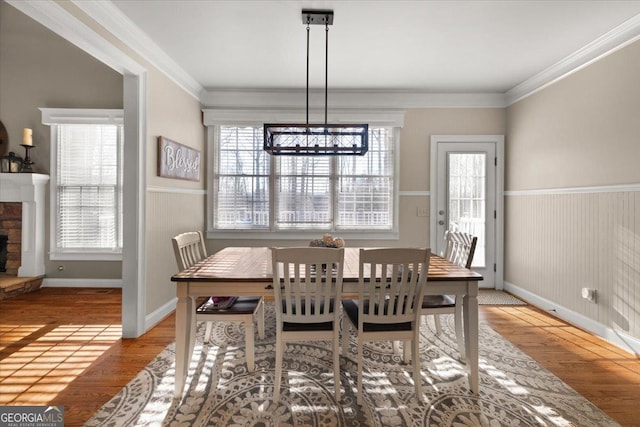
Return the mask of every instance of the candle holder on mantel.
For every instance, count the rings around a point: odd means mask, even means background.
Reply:
[[[34,145],[21,144],[25,149],[25,157],[23,161],[23,166],[21,172],[26,173],[33,173],[32,166],[35,163],[31,160],[30,155],[30,150],[36,146],[32,146]]]

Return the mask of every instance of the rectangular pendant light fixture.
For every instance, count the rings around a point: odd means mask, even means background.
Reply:
[[[364,155],[368,150],[368,124],[362,124],[264,124],[264,149],[271,154],[276,155]]]
[[[328,26],[333,24],[333,11],[327,10],[302,10],[302,22],[307,25],[307,71],[306,94],[306,124],[264,124],[264,150],[273,155],[297,155],[301,156],[328,155],[364,155],[368,150],[368,124],[327,124],[328,72]],[[325,124],[309,124],[309,39],[310,25],[325,25],[326,31],[325,70]]]

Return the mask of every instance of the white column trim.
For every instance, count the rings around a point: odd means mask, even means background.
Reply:
[[[146,286],[145,211],[147,123],[146,118],[147,103],[146,96],[146,68],[104,38],[62,7],[56,0],[8,0],[10,4],[30,17],[113,69],[124,75],[124,103],[125,125],[124,205],[123,284],[122,321],[124,338],[137,338],[145,332]]]
[[[147,285],[146,280],[146,199],[145,195],[147,166],[146,162],[147,140],[147,73],[136,74],[124,74],[123,81],[125,122],[124,127],[125,138],[124,149],[123,207],[125,214],[123,220],[124,239],[122,257],[122,330],[124,338],[136,338],[142,335],[146,330],[145,322]]]

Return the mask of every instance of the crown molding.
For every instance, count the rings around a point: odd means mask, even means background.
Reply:
[[[506,106],[511,105],[562,79],[604,57],[640,39],[640,14],[638,14],[565,58],[546,69],[514,87],[505,93]]]
[[[503,93],[430,93],[421,91],[369,90],[340,90],[330,91],[330,107],[382,109],[399,108],[504,108],[529,96],[604,57],[640,39],[640,13],[560,61]],[[217,107],[228,108],[254,106],[261,108],[298,108],[304,104],[304,90],[279,89],[216,89],[206,90],[158,46],[110,1],[92,0],[71,0],[73,4],[101,25],[206,107]],[[5,0],[11,5],[120,73],[131,72],[137,74],[144,71],[143,67],[64,9],[55,0]],[[312,91],[310,95],[310,105],[321,107],[322,91]]]
[[[89,54],[121,74],[128,73],[139,74],[145,72],[144,67],[126,55],[89,27],[59,5],[56,1],[50,0],[6,0],[11,5],[39,23]]]
[[[338,108],[391,109],[424,108],[502,108],[506,107],[504,94],[498,93],[430,93],[418,91],[372,90],[329,90],[328,95],[329,109]],[[204,107],[223,108],[245,108],[249,106],[256,108],[280,108],[285,109],[300,108],[305,106],[305,89],[225,89],[219,88],[206,91],[201,98]],[[310,108],[324,108],[324,90],[310,90],[309,97]]]
[[[299,106],[295,108],[225,108],[211,107],[203,108],[203,125],[208,126],[231,124],[253,126],[260,126],[264,123],[303,123],[305,119],[305,109]],[[387,109],[333,108],[328,111],[327,117],[328,123],[356,123],[365,122],[370,125],[381,126],[404,127],[404,109]],[[324,109],[309,108],[309,123],[322,123],[324,118]]]
[[[110,1],[88,0],[71,0],[75,5],[119,39],[139,55],[151,64],[195,99],[200,100],[200,96],[204,89],[196,80],[183,69],[168,55],[154,43],[148,35],[144,32],[114,5]]]

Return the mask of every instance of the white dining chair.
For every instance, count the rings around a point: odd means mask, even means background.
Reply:
[[[440,315],[445,314],[454,314],[455,333],[459,351],[461,358],[465,358],[465,351],[463,331],[462,299],[449,295],[425,295],[423,299],[421,315],[433,315],[437,335],[442,332],[440,319]],[[477,242],[477,237],[464,232],[447,230],[444,237],[445,241],[445,247],[442,256],[451,262],[460,266],[470,269],[473,259]]]
[[[357,403],[362,405],[363,371],[363,351],[364,341],[401,341],[411,344],[411,358],[409,358],[409,345],[404,345],[404,361],[413,363],[413,378],[416,396],[419,401],[423,399],[421,390],[421,367],[419,353],[419,333],[421,304],[427,279],[430,253],[430,249],[404,248],[387,248],[383,249],[361,249],[359,256],[359,273],[358,300],[344,300],[342,304],[346,324],[343,328],[343,355],[348,355],[350,329],[357,329],[356,357],[358,369],[357,376]]]
[[[304,341],[328,341],[332,343],[335,398],[340,401],[339,330],[340,301],[342,292],[344,249],[316,247],[299,247],[297,248],[272,248],[273,285],[275,292],[276,322],[276,362],[275,369],[274,402],[279,402],[283,360],[286,343]]]
[[[196,307],[196,321],[207,321],[204,342],[209,342],[214,321],[242,322],[245,327],[245,331],[247,366],[248,372],[253,372],[255,368],[254,357],[254,316],[257,322],[259,339],[264,339],[264,302],[262,297],[252,296],[245,297],[237,296],[229,296],[221,297],[211,296]],[[171,239],[177,264],[180,271],[186,270],[207,256],[203,237],[200,231],[182,233]],[[233,302],[229,305],[221,304],[218,301],[229,301]]]

